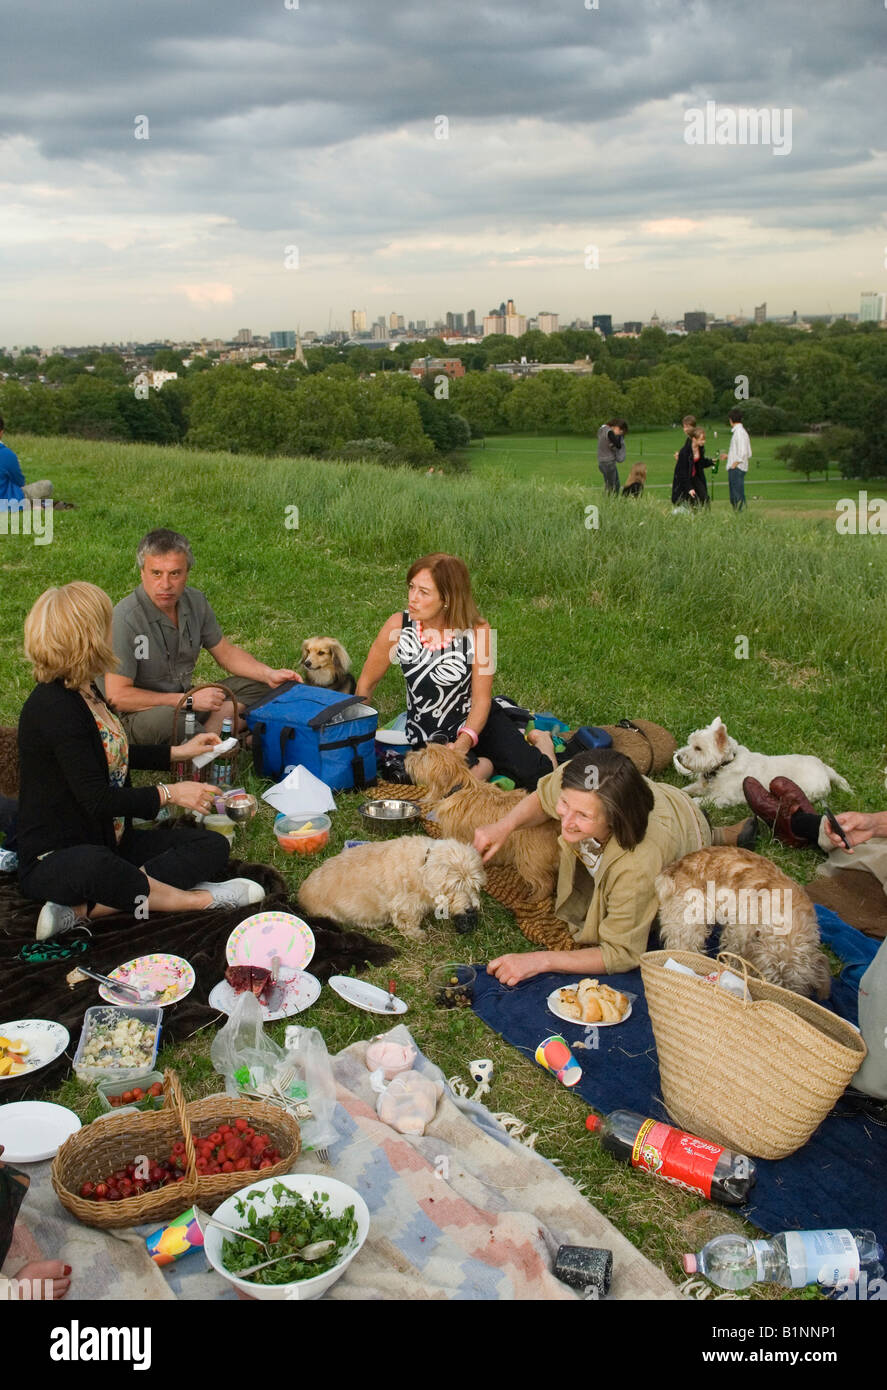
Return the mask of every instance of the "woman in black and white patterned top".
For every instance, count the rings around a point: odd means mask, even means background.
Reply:
[[[372,645],[355,691],[368,700],[391,664],[400,665],[407,687],[406,739],[417,747],[429,742],[443,742],[466,755],[476,775],[485,779],[494,771],[512,778],[519,787],[534,788],[539,778],[552,770],[552,763],[526,741],[516,726],[492,700],[495,648],[494,634],[475,606],[467,568],[460,558],[438,552],[415,561],[407,574],[408,608],[389,617]]]

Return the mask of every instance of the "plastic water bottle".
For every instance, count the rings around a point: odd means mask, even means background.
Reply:
[[[701,1196],[729,1205],[742,1205],[747,1199],[749,1190],[756,1180],[756,1168],[753,1161],[722,1146],[635,1112],[616,1110],[603,1120],[593,1115],[588,1116],[585,1127],[600,1134],[602,1147],[614,1156],[663,1180]]]
[[[682,1259],[687,1274],[700,1273],[724,1290],[745,1289],[758,1282],[769,1282],[789,1288],[799,1288],[816,1283],[826,1286],[858,1284],[862,1273],[869,1279],[882,1278],[884,1253],[872,1231],[830,1230],[783,1232],[771,1239],[753,1240],[737,1234],[720,1235],[709,1241],[697,1255],[687,1253]]]

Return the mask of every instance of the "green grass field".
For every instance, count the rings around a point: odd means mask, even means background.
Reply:
[[[416,556],[438,548],[460,553],[470,566],[479,604],[499,636],[497,690],[536,708],[550,708],[575,725],[643,716],[668,726],[680,740],[719,713],[739,740],[765,752],[813,751],[847,776],[855,795],[835,794],[834,809],[883,807],[884,736],[882,686],[887,541],[877,536],[838,536],[832,519],[781,515],[761,506],[735,516],[725,504],[705,516],[677,518],[654,492],[631,504],[603,501],[596,465],[589,468],[594,488],[528,471],[510,478],[501,463],[491,472],[480,454],[470,475],[434,475],[309,460],[273,460],[61,439],[11,438],[29,477],[53,477],[57,495],[75,502],[78,510],[55,513],[53,543],[38,547],[30,536],[0,533],[0,722],[13,723],[33,682],[21,651],[22,622],[33,601],[47,586],[85,577],[103,586],[115,601],[134,587],[136,542],[152,526],[170,525],[189,536],[196,556],[193,584],[208,593],[228,636],[278,665],[294,663],[303,636],[328,632],[344,641],[358,669],[381,622],[403,604],[406,568]],[[489,1106],[517,1114],[539,1132],[538,1148],[584,1186],[589,1198],[678,1283],[681,1251],[700,1247],[716,1222],[740,1223],[687,1195],[615,1165],[586,1134],[584,1105],[487,1030],[471,1012],[444,1013],[433,1006],[425,982],[430,965],[468,951],[475,961],[527,945],[504,908],[485,898],[480,926],[469,945],[432,920],[426,943],[406,943],[389,929],[378,934],[402,950],[392,969],[418,1043],[447,1075],[466,1074],[471,1057],[492,1056],[497,1072]],[[321,1029],[331,1052],[378,1031],[378,1022],[325,991],[304,1021]],[[191,1097],[216,1089],[207,1030],[161,1054],[162,1064],[177,1068]],[[282,855],[271,833],[272,812],[266,809],[238,837],[235,854],[276,864],[294,889],[308,866]],[[761,848],[802,882],[815,871],[815,854],[788,851],[765,842]],[[331,849],[359,831],[356,795],[339,796]],[[89,1120],[99,1112],[93,1091],[70,1079],[54,1095]],[[377,690],[383,722],[404,705],[400,674],[392,671]],[[599,528],[587,530],[585,506],[600,502]],[[299,507],[299,529],[287,528],[287,506]],[[204,656],[197,674],[211,677],[214,664]],[[368,976],[384,984],[388,967]]]
[[[489,436],[472,444],[469,456],[473,471],[486,476],[503,476],[527,481],[573,483],[601,492],[602,478],[597,466],[596,441],[593,437],[525,435]],[[855,494],[857,487],[831,471],[827,481],[821,474],[808,482],[801,474],[793,473],[774,455],[779,443],[802,436],[785,435],[752,439],[753,458],[746,479],[746,495],[750,505],[784,513],[814,516],[833,514],[836,499]],[[648,469],[647,486],[659,500],[668,501],[674,468],[674,454],[686,437],[681,429],[657,429],[628,433],[626,463],[620,467],[620,480],[624,484],[631,464],[643,461]],[[723,462],[717,474],[705,473],[714,505],[729,505],[727,479]],[[706,452],[711,457],[729,448],[730,430],[726,424],[717,425],[718,437],[714,438],[714,427],[708,424]]]

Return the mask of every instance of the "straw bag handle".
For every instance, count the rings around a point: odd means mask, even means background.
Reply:
[[[718,964],[722,964],[727,968],[732,968],[727,965],[727,961],[737,961],[742,968],[742,975],[745,994],[741,1002],[745,1005],[752,999],[748,987],[750,972],[755,972],[753,977],[764,981],[764,977],[758,968],[736,953],[725,951],[719,953],[717,957]]]
[[[185,1171],[186,1185],[196,1185],[198,1177],[196,1166],[196,1154],[189,1120],[187,1116],[186,1105],[177,1074],[169,1070],[164,1073],[164,1109],[169,1109],[174,1111],[182,1132],[185,1147],[186,1167]]]
[[[238,702],[230,689],[221,682],[206,682],[200,685],[195,686],[183,693],[174,709],[173,719],[172,738],[174,742],[178,732],[178,721],[186,701],[198,691],[209,688],[216,688],[222,690],[230,701],[236,714],[238,706]]]

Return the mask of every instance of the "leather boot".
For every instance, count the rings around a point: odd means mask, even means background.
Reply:
[[[799,810],[808,814],[819,815],[802,790],[797,784],[786,777],[777,777],[770,782],[770,793],[781,803],[787,803],[789,808],[787,813],[789,817]]]
[[[800,848],[809,847],[809,842],[795,835],[791,828],[788,816],[783,814],[783,807],[788,806],[790,802],[782,802],[768,791],[760,782],[750,776],[743,780],[743,792],[747,802],[756,815],[772,827],[774,835],[785,847]]]

